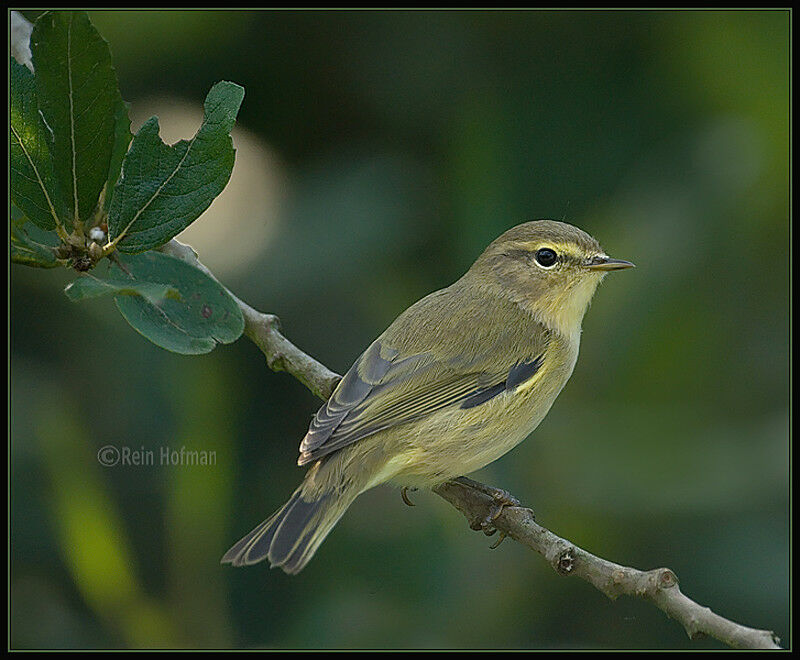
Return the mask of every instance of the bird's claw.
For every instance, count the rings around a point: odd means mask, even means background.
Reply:
[[[495,506],[499,506],[499,510],[495,516],[495,519],[502,510],[502,508],[507,506],[512,507],[518,507],[522,505],[519,500],[508,492],[502,489],[489,487],[491,491],[489,494],[495,500]]]
[[[493,550],[497,548],[504,541],[507,536],[506,532],[501,532],[500,535],[495,543],[494,543],[488,548]]]
[[[470,528],[476,531],[481,531],[487,536],[491,536],[497,533],[498,529],[494,526],[494,522],[501,513],[505,506],[517,506],[512,503],[513,499],[502,502],[495,502],[491,507],[488,513],[485,517],[476,519],[470,524]],[[503,541],[507,535],[505,532],[501,532],[496,542],[491,545],[489,549],[496,549]]]
[[[479,492],[492,498],[496,504],[504,506],[511,506],[516,507],[520,506],[519,500],[512,495],[506,490],[486,485],[468,478],[462,476],[452,480],[455,482]]]
[[[416,505],[409,499],[408,495],[408,491],[411,490],[415,491],[418,489],[407,487],[401,487],[401,497],[403,501],[406,505],[412,507]]]
[[[470,524],[470,528],[476,531],[481,531],[488,536],[494,535],[498,531],[494,524],[494,522],[506,506],[515,507],[519,507],[520,503],[518,499],[505,490],[488,486],[464,477],[459,477],[456,481],[476,490],[492,498],[493,502],[486,516],[481,519],[477,519]],[[490,549],[496,549],[503,541],[507,535],[504,531],[500,535],[495,543],[490,546]]]

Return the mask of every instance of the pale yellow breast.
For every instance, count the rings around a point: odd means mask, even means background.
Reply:
[[[505,392],[474,408],[463,409],[456,406],[442,410],[424,419],[386,431],[387,440],[399,450],[388,459],[385,467],[373,480],[372,486],[392,479],[404,485],[429,486],[479,469],[499,458],[526,438],[542,421],[571,374],[577,358],[578,346],[577,340],[561,339],[552,344],[545,357],[542,367],[529,379],[510,391]]]

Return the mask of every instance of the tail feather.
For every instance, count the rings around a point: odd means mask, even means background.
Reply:
[[[279,517],[283,510],[279,510],[268,519],[260,524],[228,550],[222,558],[220,563],[229,563],[235,566],[243,566],[257,563],[266,558],[269,545],[276,528],[275,519]],[[260,545],[259,554],[253,553],[251,548],[256,544]]]
[[[272,567],[280,566],[286,573],[297,574],[311,559],[319,546],[344,513],[355,497],[332,492],[324,493],[311,500],[304,499],[302,485],[293,494],[285,505],[234,545],[223,557],[221,562],[239,566],[254,564],[268,558]]]
[[[289,559],[296,548],[318,525],[310,524],[315,515],[320,513],[330,495],[326,495],[318,500],[310,502],[306,501],[301,497],[293,497],[288,504],[280,523],[276,528],[275,533],[269,547],[269,559],[274,563],[282,564]]]

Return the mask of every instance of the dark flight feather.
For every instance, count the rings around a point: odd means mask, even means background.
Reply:
[[[496,384],[492,386],[478,391],[465,398],[461,405],[462,410],[474,407],[486,402],[505,391],[512,391],[535,375],[543,363],[544,357],[543,354],[531,361],[518,363],[511,368],[505,381]]]

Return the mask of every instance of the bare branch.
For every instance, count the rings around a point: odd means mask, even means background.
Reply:
[[[611,562],[591,554],[536,523],[531,509],[520,507],[504,507],[493,521],[493,528],[541,554],[559,575],[573,575],[585,580],[612,599],[622,595],[648,600],[682,625],[691,639],[708,635],[734,648],[765,649],[779,649],[779,639],[771,632],[742,626],[720,616],[681,593],[675,573],[665,568],[643,571]],[[245,319],[245,333],[265,355],[270,369],[289,372],[321,399],[327,400],[341,377],[295,346],[280,333],[278,319],[274,315],[258,312],[235,296]],[[473,529],[481,528],[478,522],[490,518],[497,506],[497,501],[480,490],[493,490],[476,482],[471,482],[480,488],[471,487],[462,482],[450,481],[434,488],[434,492],[456,508],[465,516]],[[192,264],[214,277],[208,269],[200,263],[194,249],[173,239],[160,249]]]
[[[245,320],[245,334],[264,354],[271,370],[288,372],[306,386],[310,391],[323,400],[327,400],[341,377],[305,353],[285,338],[280,331],[280,322],[277,316],[260,312],[250,306],[231,293],[238,304]],[[158,250],[177,257],[195,266],[216,280],[212,272],[199,261],[197,254],[191,247],[173,239]]]
[[[644,571],[614,563],[593,555],[536,523],[532,510],[522,507],[504,507],[493,523],[498,530],[542,555],[559,575],[580,577],[612,599],[622,596],[638,597],[651,602],[682,625],[691,639],[708,635],[734,648],[761,649],[780,649],[779,640],[771,631],[759,630],[737,624],[716,614],[681,593],[675,573],[667,568]],[[491,497],[462,483],[451,481],[434,488],[434,492],[463,513],[472,527],[477,528],[477,521],[485,520],[496,504]]]

